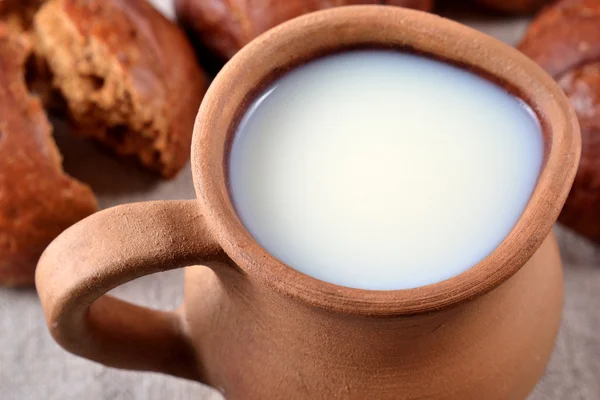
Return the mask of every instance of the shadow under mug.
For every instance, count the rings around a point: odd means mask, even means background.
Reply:
[[[526,397],[542,374],[554,344],[562,309],[562,277],[559,253],[551,230],[570,188],[578,165],[580,142],[578,123],[566,98],[547,74],[516,50],[481,33],[434,15],[388,6],[357,6],[336,8],[299,17],[265,33],[241,50],[216,77],[199,110],[191,149],[196,201],[163,201],[123,205],[102,211],[69,228],[49,246],[39,261],[36,282],[50,331],[59,344],[74,353],[112,367],[157,371],[204,382],[219,389],[230,399],[398,399],[402,398],[469,399],[516,399]],[[439,283],[408,290],[374,291],[346,288],[323,282],[289,268],[260,247],[239,221],[228,194],[226,163],[234,129],[249,102],[274,78],[315,57],[352,48],[394,48],[430,56],[468,68],[498,83],[530,104],[542,123],[545,149],[543,167],[531,199],[514,229],[492,254],[466,272]],[[143,275],[196,264],[206,266],[186,268],[184,305],[176,312],[162,312],[141,307],[104,295],[109,290]]]

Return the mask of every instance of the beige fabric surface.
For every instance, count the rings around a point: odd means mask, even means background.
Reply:
[[[33,290],[12,290],[0,289],[0,400],[77,400],[81,399],[118,400],[148,400],[221,399],[219,394],[202,385],[156,374],[130,372],[111,369],[68,354],[53,342],[46,329],[36,295]],[[597,307],[600,297],[600,250],[579,237],[557,228],[565,264],[566,302],[561,330],[553,356],[545,376],[531,396],[531,400],[600,400],[600,312]],[[189,167],[175,179],[167,182],[161,181],[141,171],[134,164],[118,162],[93,146],[70,138],[65,141],[65,134],[59,132],[58,141],[64,153],[66,169],[77,177],[89,183],[99,196],[102,207],[128,202],[156,199],[181,199],[194,197]],[[182,271],[176,271],[139,279],[116,290],[116,295],[138,303],[163,309],[173,308],[182,300]],[[522,33],[528,21],[516,19],[477,19],[461,16],[460,20],[513,44]],[[172,12],[169,0],[155,0],[160,8],[171,16]]]

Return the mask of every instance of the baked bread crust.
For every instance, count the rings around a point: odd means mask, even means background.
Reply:
[[[204,45],[219,56],[223,60],[227,60],[252,39],[269,29],[289,19],[314,11],[337,6],[361,4],[385,4],[395,6],[400,6],[427,11],[432,10],[434,0],[288,0],[175,0],[176,11],[178,20]]]
[[[194,52],[183,31],[143,0],[0,0],[0,130],[0,286],[33,285],[35,265],[46,246],[66,228],[97,210],[96,200],[90,188],[63,173],[61,156],[52,138],[52,131],[43,107],[66,114],[78,135],[96,139],[120,154],[137,157],[144,166],[166,177],[174,176],[188,161],[195,116],[208,83],[197,62]]]
[[[489,8],[492,9],[508,13],[521,14],[529,14],[538,10],[552,1],[553,0],[475,0],[480,4]]]
[[[121,155],[137,157],[143,165],[165,177],[173,177],[188,162],[194,120],[208,83],[197,62],[195,54],[183,31],[157,11],[146,0],[50,0],[35,15],[33,27],[36,42],[47,61],[53,79],[52,84],[64,98],[71,121],[79,135],[96,139]]]
[[[569,196],[559,219],[563,224],[600,243],[600,2],[596,0],[563,0],[541,12],[533,22],[519,46],[520,50],[538,63],[551,75],[555,78],[570,100],[577,114],[581,128],[582,138],[582,154],[577,176]]]
[[[5,26],[3,29],[8,29],[13,34],[25,32],[30,28],[34,15],[45,0],[0,0],[0,18]]]
[[[52,130],[39,99],[29,94],[24,78],[24,65],[30,51],[30,44],[26,39],[14,35],[6,24],[0,24],[0,285],[11,286],[33,285],[35,267],[41,253],[50,242],[67,227],[96,211],[97,207],[95,198],[90,188],[65,174],[61,166],[61,157],[52,138]]]

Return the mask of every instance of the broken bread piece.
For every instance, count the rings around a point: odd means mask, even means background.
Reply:
[[[49,72],[44,57],[37,50],[36,41],[31,32],[34,16],[45,0],[0,0],[0,21],[12,36],[20,36],[20,40],[25,43],[29,55],[25,64],[25,72],[26,82],[30,91],[39,97],[45,107],[50,107],[54,111],[60,111],[52,105],[60,105],[60,99],[52,88]]]
[[[31,47],[24,37],[13,34],[7,24],[0,24],[0,286],[24,286],[34,284],[34,271],[39,257],[47,245],[67,227],[96,211],[97,207],[96,200],[90,188],[65,174],[62,169],[62,161],[52,137],[52,130],[40,101],[29,93],[24,78],[25,63]]]
[[[53,77],[52,84],[62,95],[68,114],[77,134],[95,139],[122,155],[136,156],[144,166],[166,177],[174,176],[188,161],[195,116],[207,87],[207,80],[197,62],[194,52],[183,31],[157,11],[146,0],[50,0],[45,3],[35,16],[33,29],[38,48],[44,56]]]
[[[13,33],[20,33],[28,31],[33,21],[34,15],[45,0],[0,0],[0,18],[6,26],[2,29],[7,29]]]

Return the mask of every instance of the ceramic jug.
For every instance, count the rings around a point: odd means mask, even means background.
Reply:
[[[356,6],[336,8],[303,16],[276,27],[248,44],[226,65],[213,82],[198,112],[191,153],[196,200],[164,201],[122,205],[97,213],[68,229],[47,248],[38,265],[36,283],[50,331],[58,343],[71,352],[112,367],[161,372],[206,383],[220,390],[227,399],[478,399],[524,399],[540,379],[553,348],[561,316],[563,293],[560,255],[551,230],[568,193],[577,168],[580,149],[579,127],[568,101],[550,77],[517,50],[472,29],[434,15],[388,6]],[[258,244],[240,222],[228,194],[226,167],[232,136],[246,106],[271,80],[309,59],[347,49],[373,47],[398,49],[433,57],[468,69],[498,83],[528,103],[542,122],[545,160],[532,197],[514,229],[488,257],[467,271],[443,282],[407,290],[375,291],[346,288],[314,279],[281,263]],[[104,295],[107,291],[143,275],[192,265],[185,270],[185,303],[175,312],[154,311]]]

